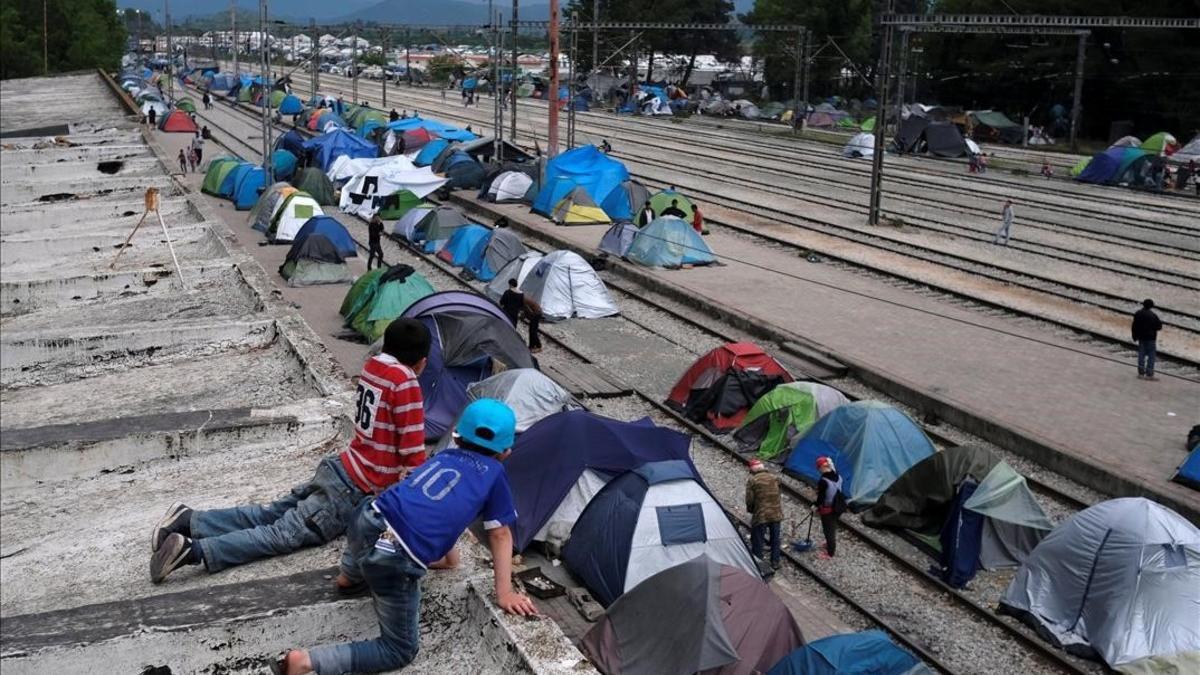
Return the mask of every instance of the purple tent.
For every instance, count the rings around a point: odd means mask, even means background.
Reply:
[[[569,533],[571,525],[595,491],[614,476],[649,462],[678,459],[691,463],[689,457],[690,439],[687,435],[656,425],[648,418],[632,422],[624,422],[580,410],[556,413],[538,422],[520,436],[505,466],[513,492],[518,519],[513,527],[515,551],[522,551],[546,529],[544,534],[558,539]]]
[[[433,338],[426,368],[419,378],[424,400],[426,441],[438,440],[448,431],[461,411],[469,401],[466,391],[468,385],[490,377],[493,373],[493,359],[508,368],[534,368],[533,358],[520,336],[499,307],[481,295],[458,291],[447,291],[426,296],[409,306],[401,316],[421,320],[429,329]]]

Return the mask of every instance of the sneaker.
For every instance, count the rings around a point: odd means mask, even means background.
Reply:
[[[818,558],[822,560],[831,560],[834,556],[830,555],[827,551],[821,550],[818,554]]]
[[[172,572],[179,567],[195,563],[191,560],[192,554],[192,541],[178,532],[167,535],[160,547],[153,553],[150,564],[150,574],[152,583],[160,583]]]
[[[155,552],[160,548],[168,535],[175,533],[190,536],[190,522],[193,510],[179,502],[175,502],[155,526],[152,532],[151,551]]]

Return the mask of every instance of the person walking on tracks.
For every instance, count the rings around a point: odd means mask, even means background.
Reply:
[[[378,267],[384,267],[383,254],[381,244],[381,239],[384,228],[384,222],[378,215],[374,215],[370,221],[368,226],[369,242],[369,252],[367,264],[367,269],[371,270],[373,261],[378,260]]]
[[[177,159],[179,164],[181,173],[187,173],[188,158],[186,153],[184,149],[180,149]]]
[[[542,311],[539,304],[518,289],[518,284],[516,278],[510,278],[508,282],[509,287],[500,298],[499,305],[514,326],[518,325],[521,313],[524,312],[529,324],[529,340],[528,345],[532,353],[539,353],[542,349],[542,343],[540,339],[540,322],[542,318]]]
[[[820,474],[817,485],[816,509],[820,519],[826,543],[825,550],[821,552],[820,558],[825,559],[834,557],[836,553],[836,539],[839,517],[847,508],[845,496],[842,490],[843,483],[831,458],[822,455],[816,459],[816,467]]]
[[[1156,360],[1156,344],[1157,334],[1162,328],[1162,323],[1159,317],[1153,312],[1154,304],[1153,299],[1145,299],[1142,304],[1142,308],[1134,314],[1131,329],[1132,339],[1137,345],[1137,363],[1139,379],[1156,380],[1154,372]]]
[[[1013,205],[1011,199],[1006,199],[1001,213],[1002,221],[1001,227],[996,231],[992,243],[1007,246],[1009,241],[1011,228],[1013,223],[1014,215]]]
[[[745,499],[747,511],[752,515],[751,532],[751,549],[755,558],[763,560],[764,539],[770,545],[770,564],[773,569],[779,569],[781,558],[780,528],[783,515],[782,510],[779,479],[766,469],[762,461],[753,458],[749,464],[751,475],[747,481]]]
[[[385,329],[382,352],[366,361],[358,378],[356,410],[351,411],[354,434],[347,449],[320,461],[313,476],[268,505],[251,504],[205,511],[196,510],[176,501],[152,530],[151,582],[159,583],[181,566],[202,564],[209,574],[261,558],[281,555],[328,542],[340,536],[352,522],[358,506],[371,496],[382,492],[403,479],[425,461],[424,403],[418,378],[426,366],[432,336],[424,324],[414,319],[396,319]]]

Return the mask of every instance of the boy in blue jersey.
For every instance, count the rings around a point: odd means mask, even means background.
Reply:
[[[309,650],[291,650],[273,670],[284,675],[313,672],[323,675],[338,673],[367,673],[404,668],[415,658],[419,647],[420,581],[428,569],[445,569],[457,566],[458,556],[454,546],[466,527],[482,518],[492,556],[497,604],[509,614],[536,615],[531,599],[513,591],[511,580],[513,542],[510,527],[517,517],[505,471],[501,463],[510,454],[515,435],[515,414],[506,404],[488,398],[471,403],[463,412],[455,430],[455,445],[426,461],[408,477],[372,500],[366,500],[351,528],[337,583],[340,591],[351,591],[365,585],[371,592],[380,626],[380,637],[373,640],[322,646]]]

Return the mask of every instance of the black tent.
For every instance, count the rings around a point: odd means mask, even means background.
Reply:
[[[923,137],[926,152],[943,157],[960,157],[966,154],[967,148],[965,141],[957,126],[947,121],[931,122],[924,130]]]

